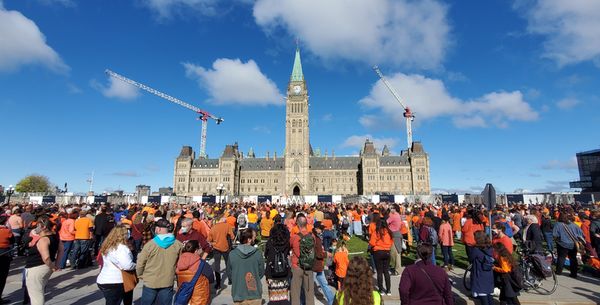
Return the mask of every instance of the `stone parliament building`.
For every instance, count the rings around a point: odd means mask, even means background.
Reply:
[[[196,158],[195,153],[190,146],[184,146],[175,161],[174,178],[174,192],[180,196],[219,195],[220,187],[224,196],[250,196],[265,195],[290,196],[323,195],[369,195],[382,194],[425,195],[430,193],[429,158],[420,142],[414,142],[409,150],[402,151],[400,155],[391,155],[387,146],[380,152],[376,150],[373,142],[367,139],[359,155],[347,157],[315,153],[309,141],[309,114],[308,91],[302,70],[300,51],[296,49],[292,73],[287,90],[285,126],[285,148],[283,156],[268,156],[258,159],[251,150],[245,157],[239,150],[237,143],[226,146],[220,158],[216,159],[204,158]]]

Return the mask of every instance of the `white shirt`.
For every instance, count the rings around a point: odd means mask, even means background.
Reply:
[[[120,244],[117,248],[110,251],[105,255],[102,256],[103,260],[103,266],[97,278],[97,284],[112,284],[123,283],[123,280],[121,270],[135,270],[136,265],[133,261],[133,256],[131,250],[127,246]]]

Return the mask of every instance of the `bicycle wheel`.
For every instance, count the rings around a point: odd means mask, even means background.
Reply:
[[[472,265],[470,264],[465,271],[464,275],[463,276],[463,285],[466,290],[469,291],[471,290],[471,284],[470,280]]]
[[[535,279],[533,284],[532,287],[537,293],[544,295],[550,295],[554,293],[557,288],[558,283],[557,280],[556,274],[552,271],[552,275],[553,276],[544,278],[540,276],[536,275],[534,275]]]

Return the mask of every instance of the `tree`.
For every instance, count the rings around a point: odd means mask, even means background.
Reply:
[[[16,186],[15,190],[20,193],[49,192],[51,188],[51,184],[46,176],[38,175],[34,174],[26,177],[19,181]]]

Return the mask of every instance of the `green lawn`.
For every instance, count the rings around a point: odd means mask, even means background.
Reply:
[[[361,255],[367,258],[368,256],[367,250],[368,242],[359,237],[353,236],[347,244],[348,249],[351,254],[350,256],[357,255]],[[465,250],[464,244],[456,240],[453,249],[454,258],[455,262],[455,266],[465,269],[468,265],[468,262]],[[416,260],[416,256],[414,251],[416,244],[412,245],[414,246],[409,249],[409,254],[402,257],[402,265],[405,266],[411,264]],[[441,265],[443,261],[443,257],[442,255],[440,246],[437,246],[436,257],[439,265]]]

